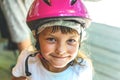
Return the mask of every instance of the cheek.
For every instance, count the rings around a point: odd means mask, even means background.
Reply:
[[[46,55],[52,52],[54,48],[55,47],[47,44],[42,44],[40,45],[41,49],[41,53],[42,53]]]
[[[68,53],[72,54],[70,55],[75,55],[79,52],[78,51],[79,46],[77,45],[73,46],[69,46],[67,47],[68,51]]]

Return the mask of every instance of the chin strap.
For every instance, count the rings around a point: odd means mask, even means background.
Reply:
[[[83,34],[82,36],[83,31],[81,29],[80,36],[80,41],[79,48],[80,50],[82,39]]]
[[[31,76],[31,73],[29,72],[28,63],[29,57],[34,57],[40,52],[36,52],[36,53],[28,55],[27,59],[26,57],[25,66],[25,72],[26,76]]]

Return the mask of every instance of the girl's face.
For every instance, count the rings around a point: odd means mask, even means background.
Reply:
[[[39,38],[40,48],[41,50],[40,51],[42,55],[46,60],[47,61],[43,64],[47,65],[48,68],[49,66],[50,71],[54,71],[56,68],[57,70],[61,69],[61,70],[65,68],[69,62],[70,62],[77,56],[79,45],[79,40],[80,36],[76,33],[67,33],[65,34],[60,31],[62,30],[58,30],[57,32],[52,33],[52,28],[48,28],[44,29],[39,35],[39,37],[38,40]]]

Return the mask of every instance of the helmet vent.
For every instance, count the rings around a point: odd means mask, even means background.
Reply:
[[[75,4],[77,0],[71,0],[71,5],[74,5]]]
[[[51,6],[50,1],[51,0],[43,0],[47,5]]]

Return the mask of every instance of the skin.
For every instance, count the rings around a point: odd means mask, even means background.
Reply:
[[[20,54],[21,52],[21,51],[29,47],[32,43],[30,37],[18,43],[17,44],[19,52]],[[31,50],[33,50],[33,47],[31,47]]]
[[[78,34],[76,33],[70,33],[64,34],[60,32],[62,31],[58,30],[57,32],[53,33],[51,33],[52,29],[53,28],[46,28],[46,29],[42,31],[39,35],[39,39],[38,37],[39,40],[41,51],[40,51],[42,55],[45,59],[46,60],[42,60],[42,62],[45,68],[49,70],[49,71],[56,72],[60,72],[64,70],[68,67],[68,63],[70,62],[77,56],[79,44],[79,38],[80,38]]]
[[[14,77],[13,75],[12,80],[28,80],[27,77]]]

